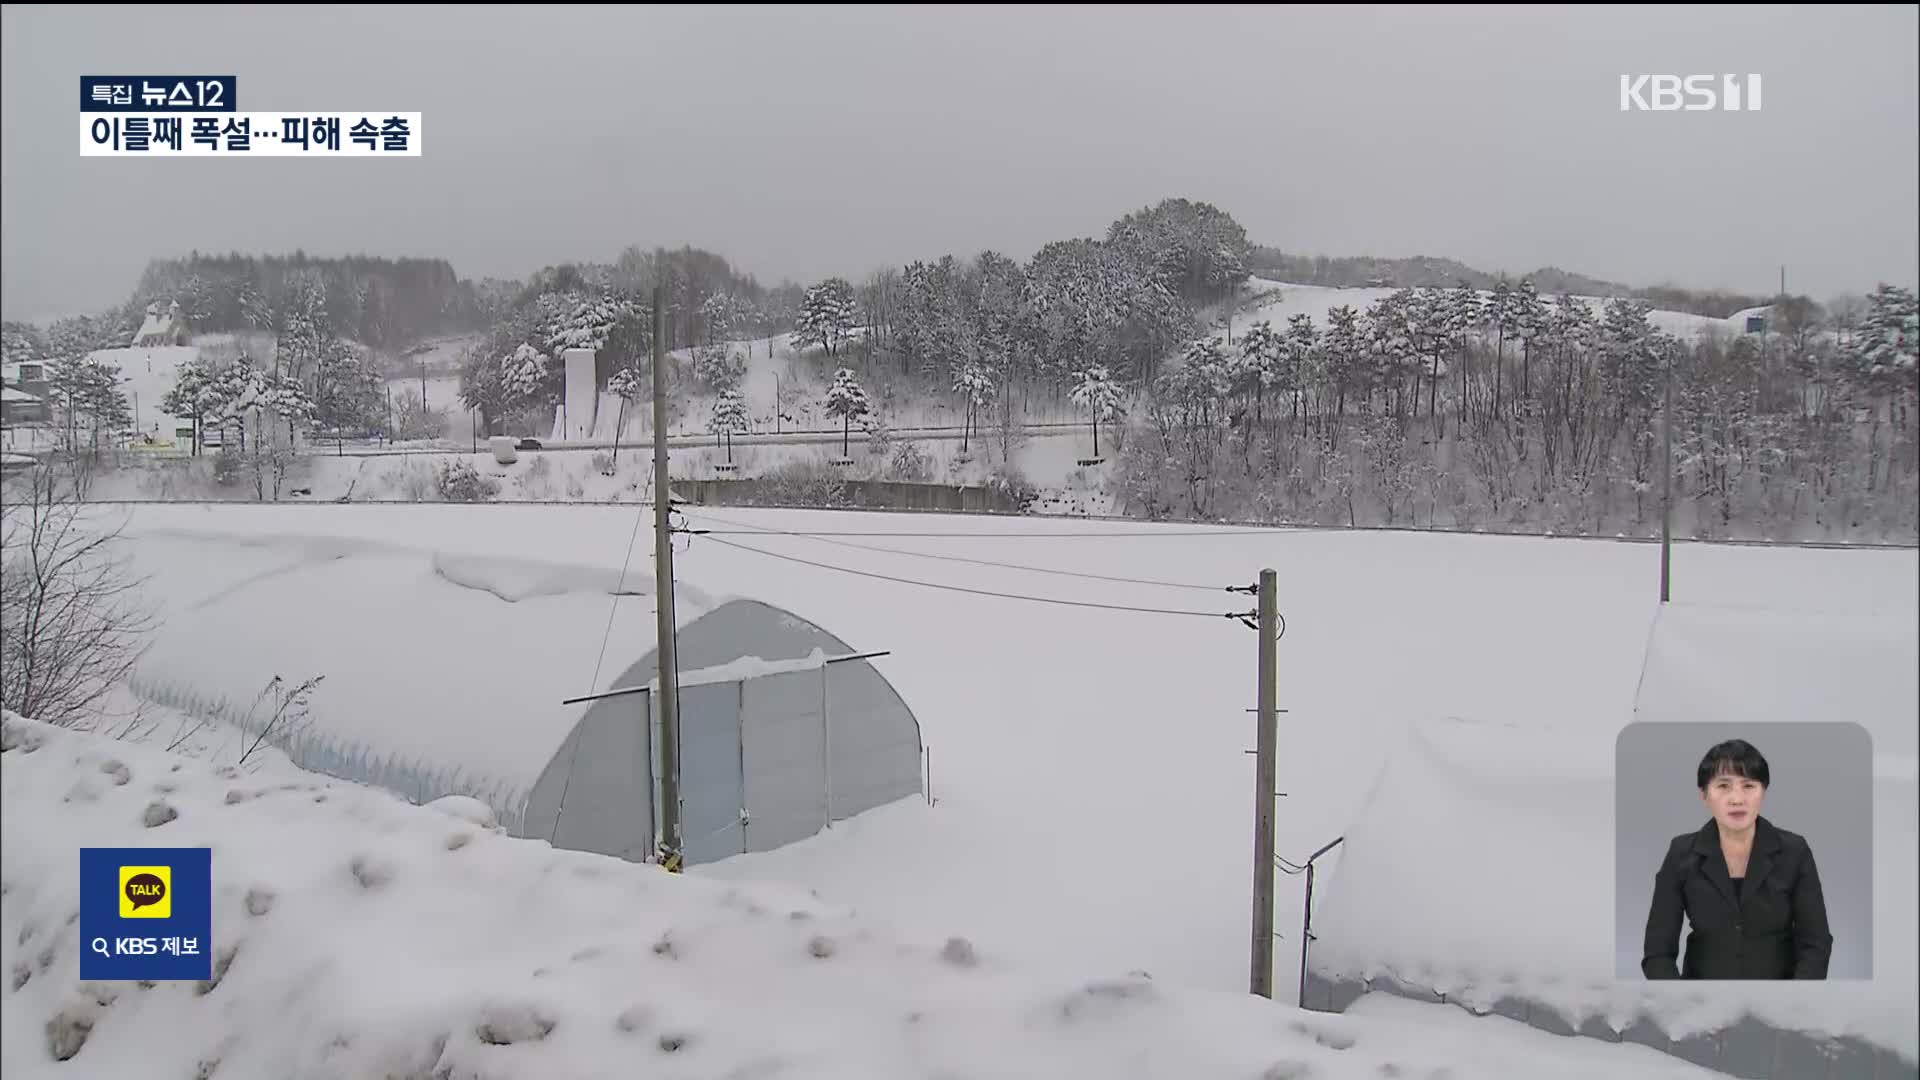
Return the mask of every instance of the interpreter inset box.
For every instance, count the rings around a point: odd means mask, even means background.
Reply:
[[[1848,722],[1635,722],[1622,729],[1615,746],[1616,974],[1621,979],[1754,980],[1870,979],[1872,975],[1872,738],[1863,726]]]

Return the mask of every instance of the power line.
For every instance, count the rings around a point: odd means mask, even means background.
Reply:
[[[973,595],[1073,607],[1152,614],[1209,618],[1238,618],[1241,613],[1231,613],[1155,608],[1070,600],[970,588],[899,577],[824,563],[762,549],[712,536],[706,533],[699,533],[724,546],[806,566],[878,580]]]
[[[597,659],[589,692],[599,692],[598,680],[617,613],[618,602],[624,590],[624,582],[629,568],[631,555],[637,540],[637,535],[644,517],[645,504],[640,504],[622,563],[613,598],[607,623]],[[656,582],[656,603],[658,599],[658,583]]]
[[[1097,581],[1208,592],[1233,591],[1227,587],[1099,574],[916,551],[833,539],[823,535],[761,527],[714,517],[706,519],[760,533],[801,538],[840,547],[940,561]],[[701,530],[699,534],[711,534],[715,530]]]

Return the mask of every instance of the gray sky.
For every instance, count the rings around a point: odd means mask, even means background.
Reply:
[[[1920,101],[1916,9],[1201,9],[284,9],[246,10],[7,6],[0,35],[0,266],[7,317],[44,318],[124,301],[147,259],[191,250],[447,257],[462,276],[519,276],[559,260],[609,260],[627,244],[709,247],[765,280],[863,274],[886,263],[993,248],[1024,259],[1046,241],[1099,234],[1114,217],[1168,195],[1208,200],[1231,212],[1258,242],[1316,254],[1447,255],[1486,269],[1526,270],[1549,264],[1631,283],[1770,290],[1784,261],[1791,288],[1820,298],[1920,276]],[[421,110],[424,157],[381,161],[82,159],[77,152],[77,77],[83,74],[237,74],[241,110]],[[1620,73],[1761,73],[1766,89],[1762,113],[1620,113]]]

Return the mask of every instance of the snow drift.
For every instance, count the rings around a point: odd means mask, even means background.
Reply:
[[[789,888],[721,885],[504,836],[468,818],[473,807],[426,808],[275,765],[248,773],[6,716],[0,739],[0,967],[11,974],[0,1002],[0,1072],[18,1080],[75,1075],[330,1080],[466,1076],[518,1080],[666,1075],[893,1080],[905,1076],[1354,1079],[1387,1076],[1703,1077],[1708,1074],[1637,1047],[1481,1037],[1465,1044],[1410,1022],[1303,1014],[1244,995],[1173,989],[1140,972],[1064,980],[1023,976],[961,938],[910,943],[878,936],[849,914]],[[214,871],[215,978],[206,983],[80,983],[76,846],[211,846]],[[153,804],[173,810],[172,819],[149,829]]]

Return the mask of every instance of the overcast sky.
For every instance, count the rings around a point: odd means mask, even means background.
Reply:
[[[1522,271],[1548,264],[1630,283],[1771,290],[1785,262],[1790,289],[1820,298],[1920,276],[1920,33],[1914,6],[1844,9],[964,9],[259,9],[13,7],[4,10],[0,193],[5,315],[28,319],[97,309],[126,299],[147,259],[195,250],[446,257],[461,275],[518,277],[561,260],[611,260],[626,244],[709,247],[767,281],[864,274],[887,263],[993,248],[1024,259],[1048,240],[1100,235],[1114,217],[1169,195],[1211,201],[1235,215],[1256,242],[1311,254],[1446,255],[1485,269]],[[82,74],[236,74],[241,110],[421,110],[424,157],[383,161],[107,159],[78,156],[77,79]],[[1619,74],[1761,73],[1766,90],[1761,113],[1621,113]]]

